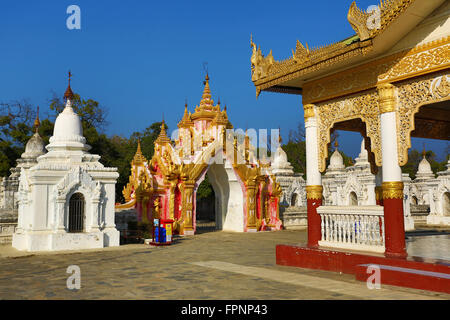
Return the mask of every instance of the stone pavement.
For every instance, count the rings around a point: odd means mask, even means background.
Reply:
[[[137,244],[105,249],[58,253],[33,254],[18,252],[9,246],[0,246],[0,299],[181,299],[197,299],[201,300],[216,299],[261,299],[265,300],[320,299],[450,299],[450,295],[405,288],[383,285],[380,290],[369,290],[365,283],[356,281],[352,275],[282,266],[275,265],[275,245],[285,243],[292,244],[306,241],[306,231],[285,230],[277,232],[245,233],[211,232],[188,237],[179,237],[171,247],[155,247]],[[81,271],[81,290],[67,290],[66,281],[70,275],[66,271],[69,265],[78,265]]]

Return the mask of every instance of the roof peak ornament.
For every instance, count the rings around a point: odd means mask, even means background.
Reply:
[[[35,132],[36,133],[38,133],[38,130],[40,126],[39,111],[39,106],[37,106],[37,113],[36,118],[33,125]]]
[[[70,70],[68,72],[68,86],[64,94],[64,98],[67,100],[72,100],[74,95],[73,93],[70,85],[71,81],[72,74]]]
[[[171,143],[171,141],[167,135],[165,128],[165,122],[163,117],[161,125],[161,130],[159,135],[155,142],[155,143],[162,144]]]

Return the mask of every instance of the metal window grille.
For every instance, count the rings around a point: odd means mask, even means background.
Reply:
[[[69,232],[83,232],[84,226],[85,203],[84,196],[80,193],[76,193],[72,195],[72,196],[69,202]]]

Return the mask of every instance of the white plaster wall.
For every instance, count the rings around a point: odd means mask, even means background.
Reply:
[[[390,54],[410,48],[425,44],[432,41],[438,40],[450,35],[450,2],[448,1],[427,17],[420,23],[406,36],[401,40],[387,53]]]

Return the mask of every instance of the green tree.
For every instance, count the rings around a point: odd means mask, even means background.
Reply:
[[[33,121],[36,115],[31,106],[27,101],[23,100],[24,101],[16,101],[0,103],[0,176],[8,176],[10,172],[10,168],[16,164],[16,159],[20,157],[24,150],[24,146],[33,133],[32,129]]]

